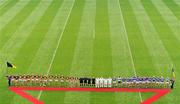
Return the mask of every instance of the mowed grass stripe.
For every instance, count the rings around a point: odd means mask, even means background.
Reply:
[[[54,69],[50,72],[53,74],[57,74],[68,75],[70,74],[70,70],[71,68],[72,62],[74,55],[75,48],[78,35],[80,26],[80,23],[84,7],[85,1],[86,0],[76,0],[74,4],[73,8],[68,21],[62,37],[60,45],[58,49],[58,51],[55,58],[52,69]],[[72,0],[71,2],[73,2]]]
[[[173,61],[177,60],[177,59],[179,55],[175,53],[180,51],[178,47],[180,46],[178,44],[180,43],[176,37],[174,37],[173,33],[169,26],[164,20],[153,4],[152,1],[142,1],[142,3],[148,15],[160,38],[161,38]],[[151,10],[151,11],[148,10],[152,9]]]
[[[180,22],[180,6],[179,6],[174,2],[176,1],[170,0],[163,0],[163,1],[166,5],[174,14],[178,19]]]
[[[20,26],[32,12],[35,8],[40,2],[39,0],[31,0],[16,16],[0,31],[1,34],[0,35],[1,36],[0,41],[0,49],[1,49],[3,45],[7,42],[14,32],[18,31],[17,30]]]
[[[77,39],[76,46],[74,54],[73,62],[72,63],[70,72],[70,76],[81,76],[79,77],[88,76],[92,76],[93,58],[93,37],[95,26],[95,20],[96,4],[96,0],[85,0],[85,5],[81,21],[80,29],[79,30],[79,34]],[[90,92],[66,92],[65,96],[64,101],[65,104],[85,104],[89,102],[90,102]]]
[[[55,50],[57,46],[58,41],[62,34],[61,34],[63,31],[67,20],[70,13],[71,8],[66,9],[66,11],[63,10],[68,7],[72,7],[72,3],[68,1],[63,1],[62,5],[54,19],[50,27],[48,32],[45,37],[36,54],[34,57],[32,62],[27,72],[27,73],[36,74],[42,74],[46,75],[50,67],[50,64]],[[38,98],[40,98],[42,93],[36,92],[30,92],[30,94],[37,97]],[[15,102],[15,100],[19,101],[18,103],[24,102],[20,99],[22,98],[18,96],[14,99]],[[34,69],[36,70],[31,70]],[[45,102],[46,104],[46,99]],[[55,94],[54,96],[56,96]],[[58,94],[57,96],[59,96]]]
[[[8,1],[6,0],[2,0],[4,1],[0,1],[0,7]]]
[[[18,44],[13,45],[17,48],[15,48],[12,46],[14,50],[12,51],[11,52],[8,56],[8,60],[10,57],[10,59],[14,59],[14,61],[12,62],[16,63],[16,59],[13,58],[15,57],[14,54],[16,55],[17,51],[21,48],[20,47],[16,47],[16,45],[21,46],[22,42],[21,44],[21,40],[24,42],[26,40],[27,36],[25,34],[29,34],[31,31],[33,27],[38,21],[46,9],[48,7],[44,7],[42,6],[47,6],[50,4],[46,5],[48,4],[44,4],[42,3],[43,1],[39,4],[38,5],[31,15],[31,17],[30,15],[22,25],[27,26],[26,25],[29,27],[27,28],[28,27],[24,28],[20,28],[22,29],[18,31],[20,33],[16,33],[13,35],[16,35],[17,39],[17,40],[15,39],[14,41],[12,38],[12,42],[13,40],[15,44],[16,43],[18,39]],[[21,67],[18,67],[23,64],[23,62],[19,64],[16,65],[18,66],[17,70],[12,70],[10,71],[11,75],[13,73],[18,73],[22,71],[22,70],[25,71],[27,70],[25,69],[21,69]],[[15,99],[13,97],[14,95],[19,96],[15,94],[14,94],[9,96],[11,100],[8,100],[8,103],[6,104],[10,104],[10,102],[12,103],[16,103],[18,102],[17,98],[16,100],[12,100]],[[8,53],[11,49],[8,45],[6,46],[10,48],[10,49],[6,49],[6,50]],[[25,99],[21,98],[21,99],[23,102],[24,103],[25,103]],[[7,90],[7,94],[11,93],[9,92],[11,91]],[[21,59],[23,61],[25,60],[22,56]],[[36,16],[40,16],[40,17],[34,18]],[[41,12],[42,13],[37,13],[37,12]],[[28,26],[31,25],[32,27]],[[23,32],[25,32],[25,33],[24,35]],[[37,7],[40,6],[40,8]],[[21,39],[22,37],[24,39]],[[45,10],[42,9],[44,8]],[[22,27],[24,26],[20,26]]]
[[[16,61],[14,59],[17,54],[19,51],[22,45],[23,45],[27,38],[30,34],[32,30],[36,24],[40,19],[41,17],[44,13],[48,6],[49,6],[50,2],[45,2],[45,3],[42,1],[31,14],[24,22],[19,28],[11,37],[5,44],[0,51],[0,52],[2,56],[1,60],[4,62],[8,60],[7,59],[12,62]],[[5,71],[6,69],[6,65],[4,64],[2,69]],[[11,70],[12,73],[17,71],[15,70]],[[18,43],[17,41],[18,39]],[[0,75],[1,77],[1,73]],[[35,17],[37,18],[34,18]]]
[[[71,66],[70,71],[70,75],[77,76],[92,76],[91,70],[92,71],[93,53],[93,37],[95,26],[95,20],[96,4],[96,0],[85,0],[85,5],[83,11],[82,18],[81,16],[80,26],[77,39],[74,53],[73,58],[72,64],[69,66]]]
[[[0,2],[0,9],[7,5],[11,0],[3,0],[1,1]]]
[[[133,66],[132,61],[130,54],[131,54],[129,50],[128,41],[126,37],[126,34],[123,23],[123,18],[121,14],[121,9],[119,4],[119,0],[108,0],[109,3],[108,8],[109,18],[110,32],[111,40],[112,54],[113,72],[113,76],[117,76],[126,77],[134,76]],[[140,102],[138,93],[128,93],[116,92],[115,95],[116,104],[120,103],[125,104],[131,103],[132,104],[137,104]]]
[[[23,65],[18,68],[23,70],[16,70],[15,74],[16,73],[26,73],[27,70],[30,64],[32,59],[33,59],[34,55],[39,47],[40,44],[43,39],[43,37],[46,33],[47,32],[49,27],[51,23],[54,18],[53,18],[56,14],[61,3],[61,1],[57,0],[59,1],[54,1],[44,14],[39,22],[33,30],[30,35],[30,36],[14,60],[17,62],[14,62],[18,65]],[[26,58],[28,60],[23,60]],[[46,21],[45,25],[44,22],[44,21]]]
[[[1,56],[0,60],[1,64],[1,71],[5,72],[6,68],[5,62],[8,60],[9,61],[13,62],[16,60],[13,60],[18,52],[21,46],[24,42],[26,39],[28,35],[27,33],[31,32],[31,31],[33,27],[39,19],[38,15],[39,16],[41,17],[41,14],[43,14],[44,10],[46,7],[43,6],[47,6],[47,5],[43,3],[38,7],[40,8],[36,8],[31,15],[32,16],[29,16],[21,26],[18,31],[16,31],[8,42],[3,46],[2,50],[0,50]],[[0,73],[0,77],[2,77],[1,81],[3,82],[6,81],[4,77],[4,73]],[[2,85],[0,89],[6,88],[4,87],[8,84],[4,84],[6,85]],[[11,70],[10,73],[16,72],[18,70]],[[39,14],[39,9],[42,12],[40,13]],[[37,18],[32,18],[36,16],[37,16]],[[20,67],[16,68],[19,69],[19,68]],[[17,41],[18,39],[18,43]],[[29,26],[30,25],[32,26]],[[4,94],[5,96],[5,93]]]
[[[174,0],[174,1],[180,8],[180,1],[178,0]]]
[[[62,36],[71,12],[71,14],[72,8],[74,4],[74,2],[71,1],[64,1],[56,17],[55,18],[54,21],[51,27],[51,29],[50,29],[51,31],[48,32],[46,40],[44,40],[44,44],[41,49],[40,49],[41,51],[39,52],[39,55],[37,54],[37,56],[42,56],[42,58],[41,61],[39,60],[40,62],[43,62],[43,60],[42,59],[44,59],[42,55],[42,54],[47,45],[51,45],[51,46],[49,46],[49,52],[48,51],[49,55],[44,54],[46,57],[45,59],[47,59],[46,62],[47,65],[45,65],[45,63],[42,63],[42,68],[39,68],[39,72],[42,73],[42,69],[48,69],[43,71],[44,74],[49,75],[50,71],[52,70],[52,63],[54,62],[54,58],[55,58],[57,52],[57,49],[58,49],[60,43],[62,38]],[[38,93],[38,96],[37,96],[38,99],[40,99],[42,94],[42,91],[41,91]],[[49,35],[53,33],[54,34],[54,37],[52,38],[52,35]],[[53,40],[49,40],[49,38],[51,38],[54,39],[54,43]],[[38,63],[36,63],[33,60],[34,64],[37,64],[38,65]],[[67,7],[70,7],[70,8],[66,9]],[[32,67],[34,67],[34,65],[31,65]],[[34,58],[38,60],[38,58]],[[47,56],[49,56],[49,57],[47,57]],[[48,62],[47,60],[49,60]],[[55,94],[54,96],[56,96]],[[49,58],[49,59],[46,58]],[[46,102],[46,99],[45,102]],[[57,27],[55,28],[55,27]],[[55,35],[55,34],[57,34]],[[45,67],[43,68],[43,67]],[[57,95],[57,96],[59,96]],[[44,65],[43,64],[44,64]],[[48,65],[48,66],[47,66]]]
[[[11,2],[9,2],[4,6],[1,8],[0,9],[0,16],[1,16],[6,12],[18,2],[20,0],[8,0]]]
[[[15,16],[26,6],[27,6],[27,5],[30,1],[31,0],[27,0],[25,1],[21,1],[19,2],[8,10],[5,14],[4,12],[4,15],[0,16],[0,25],[1,23],[0,27],[0,31],[13,19],[14,19]],[[1,32],[0,35],[1,37]]]
[[[8,4],[11,0],[1,0],[0,3],[0,10]]]
[[[109,77],[113,75],[112,55],[111,48],[111,43],[109,25],[108,7],[108,0],[102,0],[104,1],[98,0],[96,0],[96,9],[95,26],[95,35],[93,49],[93,67],[92,72],[94,76],[99,77]],[[111,103],[114,104],[115,102],[115,96],[113,92],[108,93],[104,92],[91,92],[90,104],[101,104],[99,103],[107,104]]]
[[[62,0],[53,0],[52,2],[47,9],[41,18],[33,29],[29,36],[27,40],[24,44],[20,50],[18,54],[15,58],[15,59],[17,63],[17,64],[21,64],[21,68],[22,69],[24,69],[19,72],[20,73],[26,73],[26,72],[32,61],[34,57],[34,56],[38,50],[48,31],[51,25],[53,20],[57,13],[62,3]],[[24,59],[21,58],[24,57]],[[24,63],[22,64],[20,63]]]
[[[0,1],[0,8],[1,6],[6,4],[8,0],[2,0],[4,1]]]
[[[69,1],[74,3],[73,9],[72,10],[68,21],[65,29],[62,35],[63,35],[59,46],[57,51],[56,56],[54,60],[52,65],[52,69],[50,72],[50,74],[59,74],[67,76],[71,75],[70,74],[71,67],[73,60],[74,54],[76,46],[77,39],[79,34],[80,24],[81,18],[82,16],[85,3],[85,1],[83,0],[76,0],[75,2],[73,1]],[[43,92],[42,95],[41,99],[47,103],[60,104],[60,103],[64,104],[65,92]],[[54,100],[57,99],[59,100]],[[52,97],[49,97],[50,96]]]
[[[123,24],[122,26],[123,20],[123,16],[122,18],[120,9],[119,1],[117,0],[109,0],[108,10],[109,14],[109,19],[111,42],[112,51],[112,55],[113,71],[115,76],[127,76],[132,75],[134,74],[133,67],[131,59],[130,54],[128,47],[128,42],[126,38],[126,34]]]
[[[137,74],[134,62],[133,58],[133,54],[132,54],[130,45],[128,36],[127,35],[128,35],[127,30],[125,24],[123,15],[121,7],[120,7],[121,15],[123,19],[123,25],[126,35],[125,35],[126,37],[127,42],[128,46],[128,50],[129,50],[132,63],[134,74],[135,77],[137,77]],[[142,102],[142,97],[140,91],[139,93],[139,97],[141,102]],[[119,0],[119,4],[120,6],[120,1]]]
[[[163,2],[158,0],[159,1],[155,0],[152,0],[152,2],[153,4],[161,15],[164,20],[169,26],[172,31],[174,36],[180,41],[179,32],[180,34],[180,22],[172,12]]]
[[[33,57],[33,60],[28,70],[29,73],[46,74],[47,74],[48,68],[50,66],[50,62],[52,58],[54,52],[56,48],[58,41],[60,37],[63,32],[63,30],[66,24],[67,18],[68,20],[68,15],[70,14],[71,8],[65,9],[68,7],[72,7],[73,3],[72,3],[69,1],[63,1],[63,2],[54,19],[52,22],[51,26],[50,26],[48,31],[38,50],[35,57]],[[37,69],[35,70],[30,70],[32,69]],[[46,51],[46,52],[43,51],[47,50]]]
[[[132,55],[135,67],[137,74],[137,76],[149,76],[149,74],[155,72],[155,68],[152,61],[149,51],[147,48],[147,47],[142,36],[142,31],[141,33],[140,28],[137,22],[137,20],[132,8],[129,1],[127,0],[120,0],[120,3],[122,10],[123,15],[126,28],[128,37],[129,38],[129,42],[132,53]]]
[[[33,28],[40,19],[41,17],[44,13],[46,9],[47,9],[51,2],[52,1],[48,2],[41,1],[41,2],[31,14],[24,22],[20,27],[6,43],[3,47],[1,51],[0,52],[3,57],[3,59],[1,58],[3,63],[2,64],[3,68],[1,68],[5,71],[6,69],[6,65],[4,64],[7,60],[12,62],[16,64],[16,60],[14,60],[15,56],[16,56],[20,49],[20,48],[26,40]],[[0,89],[4,96],[0,98],[0,102],[4,102],[4,104],[9,104],[9,100],[7,100],[3,97],[10,97],[11,101],[15,103],[17,99],[15,100],[12,99],[11,91],[10,91],[5,87],[7,87],[7,83],[5,78],[4,77],[4,75],[0,75],[4,78],[1,79],[1,82],[6,82],[3,84],[1,84]],[[10,70],[9,73],[15,73],[20,70],[21,70],[19,67],[21,65],[17,65],[17,69],[15,70]],[[17,95],[22,101],[23,103],[24,104],[25,99]],[[14,99],[16,98],[15,96]],[[5,100],[7,101],[2,101]],[[18,43],[17,41],[18,39]],[[34,70],[36,70],[35,68]],[[35,17],[37,18],[34,18]]]
[[[3,84],[2,83],[0,87],[2,91],[1,92],[5,95],[1,97],[0,100],[1,101],[5,104],[8,104],[12,101],[10,100],[6,100],[8,99],[12,99],[12,97],[14,94],[8,90],[7,85],[6,79],[4,77],[0,79],[2,80],[1,81]],[[3,62],[2,64],[3,68],[2,68],[4,71],[8,69],[4,68],[6,67],[4,63],[9,59],[11,60],[12,59],[11,55],[14,54],[16,54],[12,52],[12,49],[11,47],[8,51],[8,49],[6,50],[1,50],[1,54],[3,59],[2,63]],[[18,7],[17,11],[19,12],[20,8],[21,10],[23,6],[24,7],[28,2],[29,4],[29,1],[24,2],[22,3],[18,2],[17,7]],[[9,52],[11,52],[13,53],[9,54]],[[0,19],[5,20],[7,19],[2,19],[2,18]],[[4,48],[6,49],[8,47]],[[16,42],[17,44],[17,39]],[[16,10],[15,8],[14,10]],[[2,73],[1,76],[2,77]]]
[[[108,77],[112,75],[112,61],[111,44],[110,34],[109,25],[108,8],[108,2],[107,0],[103,1],[97,0],[96,4],[96,10],[95,27],[95,33],[93,53],[94,57],[93,65],[93,69],[94,75],[98,76],[99,77],[101,76]]]
[[[176,69],[180,68],[179,61],[180,54],[176,53],[180,51],[179,45],[179,41],[174,37],[173,38],[172,32],[168,26],[163,20],[161,16],[157,10],[155,8],[151,1],[142,1],[142,3],[143,5],[155,28],[165,47],[168,52],[170,57],[171,57],[172,61],[173,62],[175,66],[174,65],[175,69]],[[179,87],[180,89],[180,84],[178,83],[176,83],[176,87],[174,91],[169,95],[166,96],[170,96],[166,98],[168,99],[166,103],[168,104],[172,104],[172,102],[176,104],[177,103],[179,102],[177,98],[178,97],[172,97],[180,94]],[[176,70],[176,76],[180,75],[178,74],[179,70]],[[176,80],[179,82],[179,79],[178,76]],[[157,104],[162,102],[164,102],[160,100]],[[152,11],[149,11],[150,10]]]
[[[137,19],[137,22],[139,26],[141,29],[142,35],[145,41],[145,43],[150,53],[152,59],[155,66],[156,71],[148,74],[150,74],[156,76],[160,76],[160,75],[164,76],[166,74],[168,74],[169,71],[168,71],[172,64],[173,63],[169,63],[171,59],[170,58],[168,55],[168,53],[165,48],[154,27],[144,9],[140,2],[140,0],[134,1],[135,0],[130,0],[131,5],[133,9]],[[165,71],[166,73],[164,73]],[[139,12],[140,11],[142,12]],[[168,77],[167,75],[166,76]]]
[[[159,37],[158,34],[152,24],[142,5],[139,1],[129,0],[132,2],[130,2],[134,11],[138,21],[137,21],[141,29],[141,31],[143,34],[143,36],[149,51],[151,55],[152,61],[153,59],[153,63],[155,66],[155,72],[149,73],[152,76],[157,76],[170,77],[171,75],[170,70],[173,62],[172,61],[163,43]],[[168,98],[163,98],[160,102],[164,104]],[[143,94],[144,99],[145,98],[149,97],[150,94],[146,93],[148,94]],[[139,12],[140,11],[142,12]]]

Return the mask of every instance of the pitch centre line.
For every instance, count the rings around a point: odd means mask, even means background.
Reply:
[[[60,44],[62,37],[63,34],[66,26],[69,18],[72,11],[72,9],[74,5],[74,0],[73,3],[67,18],[64,25],[63,30],[60,34],[58,42],[52,57],[50,64],[48,68],[47,74],[45,75],[48,75],[49,74],[52,67],[52,65],[54,61],[56,54]],[[43,91],[41,90],[39,94],[38,93],[38,98],[37,99],[39,100],[41,96]]]
[[[137,75],[134,63],[132,53],[130,46],[128,37],[127,36],[127,30],[124,22],[124,18],[122,14],[122,10],[120,4],[120,0],[119,2],[119,8],[121,13],[120,13],[122,18],[122,22],[125,33],[125,36],[127,40],[128,48],[129,50],[132,63],[134,74],[137,78]],[[142,96],[140,92],[139,91],[139,95],[141,102],[143,101],[142,98]]]

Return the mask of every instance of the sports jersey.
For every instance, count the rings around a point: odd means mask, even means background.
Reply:
[[[92,84],[95,84],[95,78],[92,78]]]
[[[91,78],[87,78],[88,84],[91,84]]]
[[[116,81],[116,78],[113,78],[112,80],[112,84],[113,82],[115,85]]]
[[[99,79],[100,83],[100,87],[103,87],[104,81],[104,79],[102,78]]]
[[[100,79],[98,78],[95,79],[96,85],[95,85],[98,89],[100,86]]]
[[[84,78],[79,78],[80,83],[83,83]]]
[[[121,83],[121,81],[122,83],[121,78],[119,78],[117,79],[118,83]]]
[[[108,79],[108,87],[112,87],[112,78],[108,78],[107,81]]]

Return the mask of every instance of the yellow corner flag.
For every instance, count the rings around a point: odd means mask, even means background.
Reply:
[[[176,77],[174,67],[172,67],[172,76],[175,81],[175,79]]]
[[[16,66],[11,63],[7,62],[7,67],[13,68],[16,69]]]

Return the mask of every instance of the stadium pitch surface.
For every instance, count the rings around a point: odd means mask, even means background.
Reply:
[[[5,77],[6,73],[6,61],[12,61],[17,67],[17,69],[11,69],[7,72],[10,74],[60,74],[68,76],[93,76],[98,77],[120,76],[124,77],[133,76],[158,76],[171,77],[171,69],[173,63],[176,74],[176,78],[175,89],[168,94],[153,104],[178,104],[180,101],[179,97],[180,93],[180,80],[179,76],[180,60],[180,0],[0,0],[0,104],[31,104],[27,100],[17,95],[9,90]],[[152,96],[154,93],[143,93],[91,92],[65,92],[31,91],[27,91],[29,93],[47,104],[139,104],[139,102]]]
[[[54,87],[56,88],[48,87],[10,87],[9,89],[19,95],[23,97],[34,104],[44,104],[44,102],[39,99],[38,99],[27,93],[25,91],[29,90],[32,91],[71,91],[86,92],[84,91],[89,92],[132,92],[130,93],[134,92],[138,93],[137,92],[149,93],[147,92],[155,93],[154,95],[149,98],[145,99],[146,100],[139,102],[142,104],[151,104],[156,101],[161,97],[162,97],[167,94],[172,90],[168,89],[148,89],[132,88],[78,88],[80,87],[76,88],[67,88],[59,87],[61,88]]]

